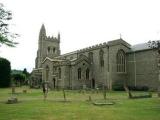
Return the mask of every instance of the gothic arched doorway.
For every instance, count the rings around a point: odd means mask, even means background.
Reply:
[[[92,84],[91,82],[92,85],[93,90],[95,87],[95,80],[96,79],[92,78]]]
[[[54,77],[53,80],[53,88],[56,88],[56,81]]]

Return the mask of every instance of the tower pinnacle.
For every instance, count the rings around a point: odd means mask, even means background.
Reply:
[[[46,37],[46,32],[44,24],[42,24],[39,34],[39,43],[38,48],[41,49],[42,49],[42,41],[44,41]]]
[[[60,42],[60,33],[58,33],[58,39]]]
[[[44,24],[42,24],[39,35],[42,36],[46,36],[46,30]]]

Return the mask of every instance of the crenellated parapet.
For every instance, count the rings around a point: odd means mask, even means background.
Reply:
[[[46,36],[46,40],[49,41],[60,42],[60,38],[59,40],[58,37],[50,36]]]
[[[97,49],[103,48],[107,46],[107,43],[105,41],[104,43],[98,44],[88,47],[78,50],[76,51],[79,52],[86,52]]]

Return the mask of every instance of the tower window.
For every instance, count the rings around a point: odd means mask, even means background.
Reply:
[[[54,49],[53,47],[53,53],[57,52],[56,51],[55,47]]]
[[[50,51],[50,47],[47,48],[47,52],[49,55]]]
[[[81,68],[78,68],[78,80],[81,79]]]

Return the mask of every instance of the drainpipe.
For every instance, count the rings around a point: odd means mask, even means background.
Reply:
[[[137,82],[136,75],[136,62],[135,51],[134,54],[134,64],[135,72],[134,70],[135,75],[134,73],[135,79],[135,88],[137,86]]]
[[[110,66],[109,61],[110,63],[109,58],[109,46],[107,46],[108,48],[108,68],[107,72],[108,74],[107,75],[108,87],[111,91],[112,86],[111,88],[110,74],[109,72]]]

